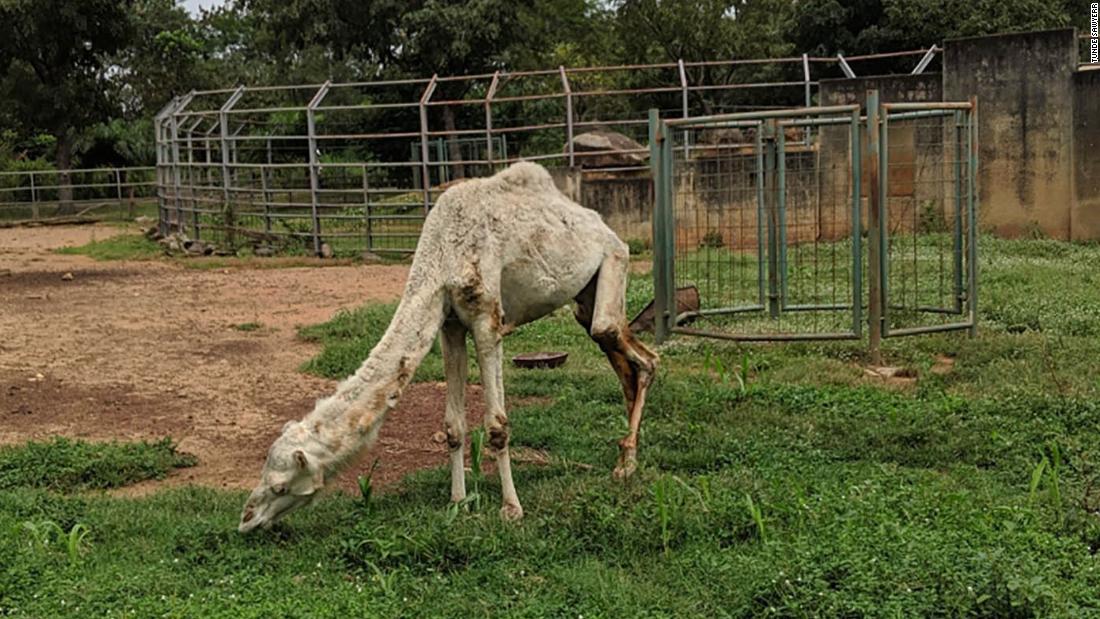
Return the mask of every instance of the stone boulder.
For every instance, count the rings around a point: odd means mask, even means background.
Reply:
[[[575,135],[572,141],[576,165],[583,168],[600,168],[625,167],[647,165],[649,149],[624,134],[606,129],[597,129]],[[568,154],[568,143],[564,151]]]

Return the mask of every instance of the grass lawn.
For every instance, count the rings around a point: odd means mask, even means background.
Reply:
[[[527,515],[518,525],[498,521],[499,485],[494,477],[480,482],[481,503],[469,512],[448,510],[448,473],[442,468],[412,475],[395,491],[370,499],[336,494],[294,515],[271,531],[244,538],[234,531],[244,493],[185,487],[134,500],[85,490],[117,482],[72,484],[74,467],[69,444],[34,445],[0,453],[0,616],[251,617],[352,616],[671,617],[703,616],[864,617],[1067,617],[1100,614],[1100,390],[1100,246],[983,239],[980,336],[949,334],[887,341],[886,357],[916,377],[907,384],[887,385],[864,374],[865,344],[744,345],[678,337],[662,349],[663,364],[643,421],[639,473],[624,484],[609,476],[626,423],[616,378],[566,310],[521,329],[506,341],[506,354],[551,349],[571,352],[562,370],[529,372],[506,368],[506,390],[529,403],[510,411],[514,445],[548,451],[551,465],[516,464],[517,487]],[[374,305],[301,332],[325,347],[303,370],[340,378],[355,369],[387,323],[393,307]],[[140,468],[116,446],[111,454],[132,479],[187,464],[162,455]],[[632,315],[648,300],[652,284],[639,277],[628,292]],[[417,380],[439,380],[443,369],[435,350],[417,373]],[[34,474],[12,474],[10,462],[37,462]]]

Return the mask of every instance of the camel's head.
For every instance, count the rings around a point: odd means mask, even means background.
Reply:
[[[310,503],[324,484],[324,469],[309,452],[310,435],[299,422],[289,422],[284,428],[283,433],[273,444],[268,453],[259,484],[252,492],[244,506],[239,527],[241,534],[257,528],[268,528],[279,519],[295,509]]]

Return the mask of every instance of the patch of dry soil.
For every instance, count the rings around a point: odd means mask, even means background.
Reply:
[[[296,327],[328,320],[337,310],[373,301],[394,301],[401,295],[408,269],[402,265],[342,266],[311,268],[193,270],[168,262],[96,262],[85,257],[54,254],[54,249],[120,233],[120,229],[102,226],[0,229],[0,445],[58,435],[96,440],[158,439],[169,435],[200,460],[198,466],[178,472],[164,482],[142,485],[139,489],[167,484],[193,483],[226,488],[250,488],[256,481],[267,450],[286,420],[301,418],[316,399],[330,393],[336,382],[302,374],[297,368],[319,349],[296,338]],[[375,477],[384,487],[412,470],[446,463],[445,447],[431,439],[442,427],[445,387],[440,384],[411,385],[384,427],[376,449],[342,477],[340,487],[354,489],[354,478],[380,457]],[[468,399],[470,423],[481,421],[480,389],[470,386]],[[260,322],[262,329],[240,332],[232,325]]]

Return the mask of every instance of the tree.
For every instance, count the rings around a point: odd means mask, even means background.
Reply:
[[[205,48],[200,27],[183,8],[173,0],[135,0],[130,18],[134,35],[131,42],[108,60],[109,64],[116,68],[109,77],[114,85],[113,95],[122,113],[129,119],[149,117],[175,96],[196,89],[201,89],[209,85],[208,73],[203,65]]]
[[[104,61],[130,42],[132,33],[129,15],[133,0],[0,0],[0,70],[4,99],[9,102],[23,130],[30,132],[46,131],[57,137],[56,162],[61,173],[59,194],[63,211],[71,209],[72,192],[67,171],[72,168],[73,142],[84,129],[111,115],[106,85],[109,68]]]

